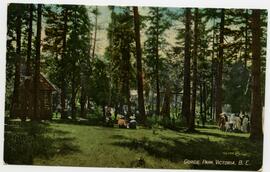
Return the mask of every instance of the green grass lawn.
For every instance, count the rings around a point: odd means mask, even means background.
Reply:
[[[58,123],[53,122],[45,125],[46,130],[43,139],[40,143],[44,144],[46,155],[44,157],[42,152],[33,156],[33,160],[30,164],[39,165],[82,166],[101,167],[129,167],[150,168],[205,169],[228,169],[251,170],[257,170],[261,167],[262,155],[262,143],[251,142],[248,138],[250,134],[234,133],[226,133],[214,128],[200,128],[197,133],[193,134],[165,129],[148,129],[140,127],[135,130],[129,129],[109,128],[98,126],[79,125]],[[197,165],[184,163],[185,160],[206,160],[213,161],[218,160],[233,161],[237,164],[239,160],[248,161],[248,165],[215,165],[217,164],[207,165],[203,164]]]

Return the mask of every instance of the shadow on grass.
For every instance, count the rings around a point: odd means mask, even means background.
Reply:
[[[218,133],[208,132],[210,131],[205,130],[204,131],[200,131],[196,132],[196,134],[203,135],[211,136],[216,137],[218,137],[226,139],[226,138],[233,139],[238,139],[242,138],[246,140],[247,138],[245,136],[237,135],[232,135],[232,133],[228,132],[221,131]]]
[[[93,118],[94,119],[83,119],[79,120],[67,119],[61,119],[53,120],[51,121],[55,123],[66,124],[81,125],[96,126],[101,126],[103,125],[103,121],[101,119],[97,119]]]
[[[116,135],[112,135],[111,138],[114,139],[121,140],[122,139],[126,139],[128,138],[122,135],[114,134]]]
[[[203,126],[201,125],[196,125],[196,128],[207,129],[218,129],[218,126],[214,125],[207,125]]]
[[[230,138],[231,137],[224,136],[227,140],[224,142],[220,142],[212,141],[207,138],[192,138],[192,134],[190,134],[190,139],[186,137],[178,137],[174,138],[161,136],[161,140],[151,140],[144,137],[140,139],[134,138],[125,137],[120,135],[115,135],[111,137],[118,140],[112,144],[116,146],[128,148],[131,150],[134,150],[138,152],[145,152],[150,155],[158,159],[164,159],[170,161],[174,163],[183,163],[185,159],[192,160],[211,160],[215,162],[215,160],[226,161],[235,161],[235,165],[219,165],[215,163],[211,165],[199,164],[201,165],[192,165],[191,168],[194,169],[237,170],[257,170],[261,168],[262,158],[262,143],[254,143],[245,138],[235,136]],[[248,165],[237,165],[240,160],[244,162],[248,161]],[[206,135],[210,133],[200,133]],[[218,137],[223,137],[219,135],[218,135]]]
[[[68,136],[69,132],[65,132],[60,130],[50,128],[49,124],[33,122],[22,122],[14,124],[5,126],[4,154],[4,159],[5,163],[10,164],[20,164],[29,165],[33,164],[34,158],[38,157],[48,159],[58,154],[62,155],[71,154],[80,151],[79,147],[76,145],[74,143],[75,138]]]

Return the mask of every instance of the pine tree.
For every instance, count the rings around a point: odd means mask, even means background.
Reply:
[[[40,67],[40,58],[41,40],[41,33],[42,25],[41,27],[42,19],[42,4],[38,4],[37,13],[38,13],[37,20],[37,25],[36,36],[37,34],[36,41],[36,51],[35,64],[34,81],[34,115],[33,120],[39,120],[40,118],[40,106],[39,95],[40,87],[39,83]]]
[[[146,119],[145,112],[144,100],[143,87],[143,80],[142,61],[142,52],[141,48],[140,29],[140,18],[138,10],[138,7],[133,7],[134,19],[134,27],[135,35],[136,49],[136,53],[137,71],[137,81],[138,99],[138,103],[140,115],[142,119],[142,123],[145,124],[145,117]]]
[[[258,140],[263,138],[262,125],[262,109],[261,88],[261,68],[261,33],[262,35],[261,26],[261,21],[260,17],[261,13],[260,10],[253,10],[252,13],[252,65],[252,99],[251,106],[251,122],[250,139],[254,140]]]
[[[187,126],[190,122],[190,82],[190,57],[191,59],[190,51],[190,47],[191,33],[190,29],[191,15],[191,9],[187,8],[186,10],[185,8],[185,47],[184,66],[184,82],[183,95],[182,112],[183,116],[186,118]]]
[[[223,66],[224,44],[224,34],[225,16],[225,9],[221,9],[220,16],[220,23],[219,30],[220,28],[219,39],[218,56],[217,66],[218,66],[217,72],[216,89],[216,97],[215,95],[216,101],[216,117],[217,121],[219,118],[218,116],[221,112],[222,114],[222,102],[223,98],[222,89],[223,71]]]
[[[54,66],[51,65],[50,75],[52,76],[52,78],[61,90],[60,94],[61,114],[61,118],[63,119],[67,118],[66,109],[66,91],[67,87],[66,74],[67,69],[66,68],[67,58],[66,60],[67,48],[67,36],[69,31],[68,27],[69,27],[68,21],[69,19],[68,17],[71,11],[69,5],[59,5],[53,6],[49,5],[45,6],[45,10],[44,15],[46,18],[46,23],[45,32],[46,36],[44,40],[43,52],[44,51],[50,54],[53,58],[54,56],[53,62]]]
[[[78,6],[74,6],[71,8],[71,12],[69,16],[69,22],[73,23],[72,24],[69,28],[70,30],[69,34],[69,38],[67,40],[67,53],[66,57],[69,63],[65,65],[69,69],[67,73],[71,82],[71,99],[70,99],[72,118],[75,119],[76,117],[76,100],[77,94],[80,88],[80,77],[82,70],[83,72],[82,66],[86,66],[85,65],[89,56],[88,51],[90,39],[89,34],[90,36],[90,22],[86,7],[84,6],[80,5]]]
[[[168,15],[168,8],[150,7],[149,10],[147,18],[149,22],[148,27],[146,32],[147,38],[146,43],[145,41],[146,61],[147,65],[151,68],[149,72],[151,74],[151,78],[153,79],[155,83],[156,99],[156,115],[159,116],[160,114],[160,103],[161,105],[160,96],[160,69],[162,65],[160,58],[161,58],[161,49],[166,43],[165,35],[165,31],[170,28],[171,25],[170,18]]]
[[[114,72],[114,76],[110,76],[114,79],[113,84],[116,94],[110,96],[114,97],[114,95],[116,100],[115,105],[116,112],[123,114],[123,108],[125,104],[127,107],[127,115],[131,115],[131,108],[130,93],[132,77],[131,73],[132,69],[133,71],[131,61],[134,40],[133,17],[131,11],[129,7],[117,7],[117,12],[113,10],[111,17],[112,17],[112,23],[110,23],[108,34],[108,38],[110,39],[110,44],[107,50],[107,55],[111,62],[111,68]]]
[[[94,14],[95,18],[95,24],[94,35],[92,43],[93,41],[92,59],[93,58],[95,57],[95,53],[96,47],[97,37],[98,23],[98,17],[100,14],[100,13],[97,6],[96,6],[94,10],[91,12]]]
[[[198,53],[197,55],[198,43],[198,34],[199,36],[198,29],[199,12],[198,8],[195,9],[194,24],[194,41],[192,57],[193,57],[192,62],[193,60],[193,69],[192,86],[192,99],[191,110],[191,114],[189,126],[189,130],[192,131],[195,129],[195,114],[196,106],[197,88],[197,61]]]
[[[32,75],[32,66],[31,62],[32,48],[32,37],[33,31],[32,27],[33,19],[33,12],[34,8],[33,4],[29,4],[28,6],[29,14],[28,25],[27,50],[26,68],[26,75],[27,77],[31,77]],[[32,110],[33,102],[33,98],[31,95],[30,90],[31,86],[30,83],[30,79],[27,79],[25,82],[26,89],[27,88],[29,89],[25,90],[23,102],[24,109],[25,113],[24,120],[26,119],[26,115],[30,116],[31,120],[33,117]]]
[[[17,11],[16,20],[16,51],[15,70],[15,75],[14,84],[13,95],[11,105],[11,111],[10,116],[14,118],[17,112],[15,110],[19,105],[19,98],[20,94],[19,90],[21,74],[20,72],[21,64],[21,35],[22,15],[22,9],[19,4],[16,4],[15,6]]]

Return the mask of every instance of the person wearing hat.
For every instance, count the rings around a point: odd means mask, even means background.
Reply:
[[[224,131],[225,131],[225,125],[226,121],[225,117],[225,113],[221,113],[219,116],[219,128]]]
[[[136,126],[137,124],[135,115],[129,117],[130,119],[128,126],[128,127],[132,129],[136,129]]]

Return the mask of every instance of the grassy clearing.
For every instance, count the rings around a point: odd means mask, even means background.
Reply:
[[[171,168],[184,169],[189,168],[198,169],[228,169],[251,170],[257,170],[261,167],[262,151],[262,143],[257,143],[249,141],[248,134],[234,133],[225,133],[213,128],[198,129],[199,132],[193,134],[162,129],[150,129],[140,128],[136,130],[112,128],[108,128],[97,126],[78,125],[70,124],[51,123],[50,125],[46,125],[46,132],[42,137],[51,141],[46,145],[47,152],[50,152],[49,156],[41,156],[43,153],[34,155],[32,164],[39,165],[52,165],[75,166],[110,167],[128,167],[151,168]],[[240,165],[206,165],[202,164],[198,165],[184,163],[184,159],[195,160],[218,160],[235,161],[237,164],[240,159],[244,161],[249,160],[248,165],[238,166]]]

